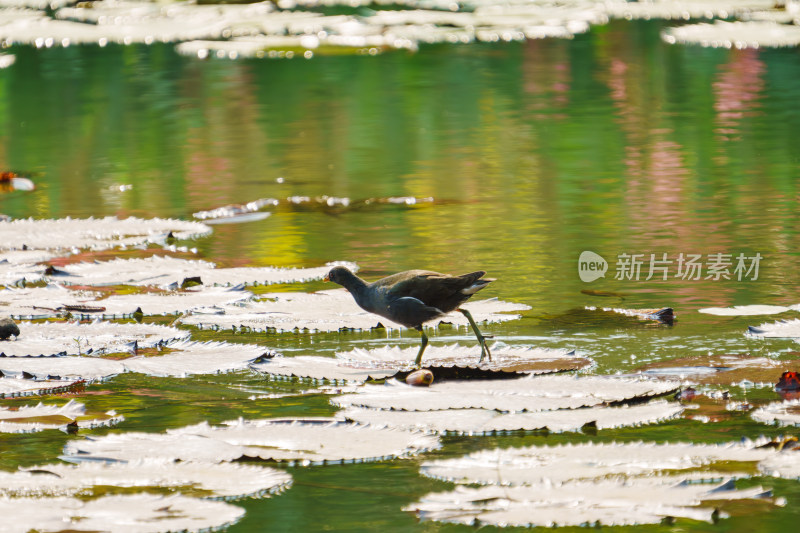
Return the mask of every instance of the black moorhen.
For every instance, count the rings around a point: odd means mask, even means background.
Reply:
[[[370,283],[363,280],[344,267],[339,266],[332,268],[324,279],[344,286],[352,295],[359,306],[365,310],[420,332],[422,343],[414,364],[420,366],[423,353],[429,340],[422,327],[423,323],[439,318],[454,310],[460,311],[468,320],[482,348],[480,362],[486,357],[491,361],[491,355],[485,340],[469,311],[458,307],[473,295],[495,279],[481,279],[485,272],[479,271],[459,276],[452,276],[424,270],[411,270],[398,273]]]

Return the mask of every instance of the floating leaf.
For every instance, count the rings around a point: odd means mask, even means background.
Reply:
[[[449,409],[425,411],[404,411],[349,408],[337,414],[342,419],[379,426],[473,435],[480,435],[514,431],[535,431],[568,432],[579,431],[588,425],[598,430],[657,423],[677,417],[684,410],[680,404],[661,401],[655,401],[645,404],[620,407],[596,407],[576,409],[563,409],[531,413],[523,412],[506,414],[486,409]]]
[[[412,411],[477,408],[509,412],[534,412],[561,409],[574,409],[590,406],[635,400],[639,401],[673,392],[679,388],[679,383],[603,377],[543,376],[533,376],[514,379],[498,380],[436,383],[425,389],[411,387],[397,381],[389,381],[384,385],[368,385],[359,389],[359,394],[337,396],[330,401],[335,405],[342,407],[358,407]]]
[[[762,315],[783,313],[792,310],[797,310],[795,306],[790,307],[770,305],[743,305],[745,306],[723,307],[714,307],[699,309],[700,313],[710,314],[720,316],[741,316]]]
[[[263,355],[266,351],[263,346],[234,343],[216,342],[200,342],[185,341],[167,344],[167,352],[163,355],[146,357],[138,356],[121,361],[126,371],[143,373],[155,376],[169,376],[184,377],[195,374],[213,374],[245,369],[255,359]]]
[[[609,15],[616,18],[633,19],[664,19],[685,20],[701,18],[711,19],[716,17],[725,18],[738,14],[743,14],[753,11],[774,8],[774,3],[769,0],[652,0],[629,2],[618,0],[611,0],[604,3]]]
[[[261,285],[321,280],[333,266],[341,264],[353,268],[358,268],[352,263],[332,262],[320,267],[306,268],[243,267],[239,268],[216,268],[213,263],[197,260],[188,260],[165,256],[154,256],[144,259],[118,259],[110,261],[67,265],[62,268],[64,275],[52,279],[59,283],[99,286],[106,285],[124,285],[178,288],[185,278],[199,277],[205,286]]]
[[[98,219],[51,219],[45,220],[23,219],[0,222],[0,249],[5,250],[31,249],[52,250],[67,250],[85,248],[93,250],[102,250],[116,247],[131,246],[148,243],[163,243],[171,232],[176,239],[191,239],[209,234],[212,230],[202,223],[168,219],[143,219],[132,217],[125,219],[107,217]]]
[[[717,20],[713,24],[701,23],[669,28],[665,29],[662,35],[662,39],[669,44],[696,44],[706,47],[743,49],[748,48],[771,47],[794,47],[800,45],[800,26],[790,25],[767,21],[743,21],[729,22]]]
[[[263,420],[241,420],[229,422],[222,426],[211,426],[206,423],[170,430],[164,434],[142,433],[129,433],[111,434],[90,440],[70,441],[65,447],[65,454],[71,461],[104,460],[127,461],[149,458],[160,458],[169,460],[218,462],[249,458],[306,465],[333,462],[359,462],[405,457],[435,449],[440,446],[437,437],[422,432],[384,429],[346,423],[336,419],[267,419]]]
[[[546,483],[557,485],[570,481],[585,481],[612,478],[636,478],[671,475],[694,472],[707,478],[722,477],[712,469],[718,463],[729,462],[750,463],[752,470],[758,462],[776,454],[773,450],[755,447],[752,442],[741,442],[718,444],[669,443],[663,444],[636,442],[632,443],[600,443],[570,444],[559,446],[536,446],[483,450],[458,458],[429,461],[422,464],[420,471],[425,476],[450,482],[489,484],[508,486],[531,485]]]
[[[144,459],[125,463],[81,462],[77,464],[62,463],[37,466],[12,472],[0,472],[0,494],[11,497],[32,496],[69,496],[88,493],[96,486],[136,488],[162,487],[185,492],[195,490],[207,493],[209,497],[231,499],[247,497],[264,497],[282,491],[291,484],[292,478],[288,473],[269,467],[228,463],[179,462],[154,459]]]
[[[127,371],[121,361],[88,356],[61,356],[59,357],[10,357],[0,358],[0,372],[7,376],[18,377],[25,375],[32,375],[40,380],[51,379],[65,379],[90,383],[96,381],[102,381]]]
[[[791,426],[800,426],[800,399],[792,399],[781,402],[774,402],[755,410],[751,414],[752,418],[758,422],[772,425]]]
[[[354,329],[365,330],[377,327],[379,324],[398,329],[402,327],[361,309],[345,289],[336,289],[310,293],[284,293],[264,294],[261,301],[249,302],[243,306],[226,306],[224,315],[200,315],[196,314],[180,319],[185,324],[206,327],[211,326],[225,328],[244,326],[255,331],[264,331],[270,329],[281,331],[303,330],[326,331],[337,331],[341,329]],[[469,309],[477,322],[496,322],[517,319],[519,315],[506,313],[527,310],[529,306],[490,299],[470,302],[462,307]],[[442,322],[468,326],[468,320],[459,313],[450,313]]]
[[[243,508],[219,501],[211,501],[179,495],[163,496],[147,494],[108,496],[88,500],[64,497],[50,498],[0,498],[0,514],[14,518],[4,525],[6,531],[24,533],[33,530],[41,532],[56,532],[65,531],[86,532],[107,531],[112,523],[115,533],[156,533],[178,531],[195,532],[224,527],[241,519],[245,512]]]
[[[591,482],[571,482],[560,485],[544,484],[511,488],[491,486],[478,488],[457,487],[455,491],[429,494],[405,509],[416,513],[421,519],[470,525],[521,526],[539,526],[543,527],[572,526],[595,524],[612,526],[646,524],[657,524],[666,518],[679,517],[710,522],[719,514],[712,503],[701,505],[705,501],[769,498],[770,494],[760,487],[737,490],[728,482],[712,484],[682,483],[680,479],[645,479],[632,483],[628,481],[610,480]]]
[[[777,381],[787,364],[787,360],[778,360],[767,357],[760,357],[743,354],[713,354],[702,355],[659,361],[642,366],[637,370],[645,375],[664,378],[672,380],[679,379],[701,384],[717,384],[730,385],[738,383],[744,380],[757,383],[773,383]]]
[[[485,360],[479,363],[479,358],[474,346],[463,346],[458,344],[428,346],[423,361],[424,367],[431,368],[457,366],[478,368],[490,371],[521,372],[536,373],[580,369],[593,363],[590,359],[577,356],[574,350],[541,348],[530,346],[510,346],[503,343],[496,343],[491,347],[492,361]],[[412,367],[418,351],[418,347],[406,348],[384,346],[376,349],[365,349],[359,348],[346,352],[337,352],[336,357],[344,361],[384,365],[408,371]]]
[[[792,320],[782,320],[772,323],[764,323],[757,327],[749,326],[747,334],[751,336],[767,338],[800,338],[800,319],[794,319]]]
[[[80,388],[84,386],[84,382],[79,380],[45,379],[41,380],[29,379],[22,379],[4,376],[0,378],[0,398],[6,398],[50,394],[61,393],[71,391]]]
[[[84,405],[71,400],[62,406],[39,404],[35,406],[22,406],[17,409],[0,408],[0,432],[9,433],[23,433],[36,432],[51,429],[65,429],[68,424],[73,424],[79,428],[90,428],[114,425],[125,419],[112,411],[105,413],[87,413]]]
[[[361,383],[371,379],[382,379],[393,376],[398,372],[394,368],[379,368],[374,365],[351,363],[327,357],[307,356],[296,356],[294,357],[273,357],[250,365],[250,368],[256,371],[274,376],[295,377],[315,380],[337,382],[352,382]]]
[[[599,308],[592,306],[588,306],[584,308],[588,311],[601,311],[605,313],[612,313],[637,318],[644,320],[657,322],[671,325],[675,321],[675,316],[672,308],[667,307],[650,309],[632,309],[610,308]]]
[[[800,457],[796,448],[786,450],[781,453],[776,453],[761,461],[758,466],[760,471],[765,475],[789,479],[796,479],[800,478]]]
[[[23,322],[19,324],[21,333],[15,341],[0,343],[1,355],[9,357],[62,355],[71,354],[93,354],[127,352],[134,350],[132,343],[136,343],[139,348],[154,347],[173,340],[180,340],[188,338],[189,332],[175,328],[153,324],[138,324],[132,323],[122,324],[100,321],[89,323],[64,322],[29,323]]]

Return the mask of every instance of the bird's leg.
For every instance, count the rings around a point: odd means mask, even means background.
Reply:
[[[491,354],[487,345],[486,344],[486,337],[479,330],[470,312],[467,310],[460,308],[458,310],[467,318],[482,348],[480,360],[478,361],[483,361],[484,357],[488,357],[488,360],[491,361]]]
[[[420,368],[423,353],[428,343],[428,338],[424,332],[424,331],[420,326],[419,330],[421,335],[421,345],[415,361],[415,366]]]

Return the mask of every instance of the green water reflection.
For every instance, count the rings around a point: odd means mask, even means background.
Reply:
[[[38,190],[0,195],[0,211],[14,217],[130,215],[191,218],[192,212],[269,197],[282,200],[270,218],[258,222],[216,227],[214,235],[197,243],[201,257],[226,265],[308,266],[339,259],[357,261],[368,278],[411,267],[450,272],[484,269],[498,279],[489,295],[533,306],[519,321],[491,327],[499,341],[575,348],[597,360],[596,372],[626,371],[646,361],[714,352],[751,352],[793,358],[796,342],[747,340],[741,333],[761,318],[717,318],[695,313],[701,307],[758,303],[797,304],[800,102],[800,57],[795,50],[727,50],[667,46],[658,39],[662,23],[616,22],[570,41],[549,40],[507,44],[427,47],[415,54],[392,53],[377,57],[319,57],[309,61],[198,61],[176,55],[169,46],[13,50],[17,63],[0,72],[0,168],[33,172]],[[429,491],[449,486],[417,476],[418,459],[381,464],[293,470],[295,486],[278,498],[244,502],[249,514],[230,531],[467,531],[462,527],[417,522],[400,509]],[[267,392],[283,386],[245,373],[175,381],[126,376],[76,395],[81,402],[122,413],[128,418],[118,429],[156,431],[206,420],[217,422],[237,417],[325,415],[334,411],[320,395],[288,401],[249,399],[252,388]],[[758,280],[616,280],[613,264],[619,254],[757,254],[763,255]],[[497,444],[516,445],[584,440],[694,439],[718,441],[780,433],[741,416],[719,425],[685,421],[589,436],[525,436],[481,439],[449,438],[444,456]],[[709,525],[639,528],[635,531],[777,531],[797,523],[800,488],[790,481],[762,480],[790,501],[786,508]],[[68,435],[0,436],[0,467],[12,468],[55,460]],[[378,334],[245,337],[293,354],[332,353],[352,343],[377,346],[388,341]],[[645,327],[633,321],[600,323],[578,310],[586,306],[675,307],[680,321],[672,328]],[[403,196],[432,197],[437,201],[413,206],[378,205],[324,209],[300,208],[284,201],[291,195],[345,197],[354,200]],[[577,257],[592,249],[613,263],[605,278],[586,285],[577,275]],[[432,343],[471,339],[465,331],[439,331]],[[586,288],[624,293],[625,300],[582,294]],[[414,333],[393,336],[393,343],[417,344]]]

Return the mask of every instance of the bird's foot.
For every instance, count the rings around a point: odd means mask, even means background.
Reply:
[[[479,362],[483,362],[484,358],[487,358],[490,363],[492,360],[490,351],[485,339],[492,339],[494,336],[490,334],[482,334],[478,339],[481,346],[481,354]]]

